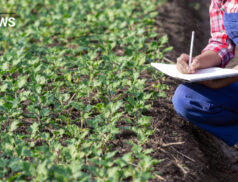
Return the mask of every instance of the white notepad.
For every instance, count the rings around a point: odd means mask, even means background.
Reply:
[[[178,71],[175,64],[171,64],[155,63],[151,63],[151,65],[162,72],[167,75],[175,78],[184,80],[192,82],[202,81],[206,80],[210,80],[222,78],[238,76],[238,70],[232,69],[215,67],[211,68],[197,70],[194,74],[183,74]]]

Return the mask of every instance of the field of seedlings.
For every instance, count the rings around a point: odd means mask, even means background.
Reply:
[[[47,181],[118,181],[126,180],[145,181],[155,177],[152,173],[153,165],[161,161],[150,158],[151,149],[142,150],[142,145],[148,141],[148,137],[155,131],[150,127],[151,117],[142,114],[152,106],[147,101],[165,97],[168,86],[160,83],[158,79],[163,79],[163,75],[156,73],[149,65],[152,61],[163,58],[164,52],[173,49],[165,46],[168,39],[166,35],[159,35],[154,19],[158,16],[157,7],[162,1],[158,0],[87,0],[58,1],[52,0],[12,1],[1,1],[0,5],[3,12],[15,12],[16,26],[1,28],[0,71],[0,166],[0,180],[5,181],[18,181],[22,180]],[[135,140],[127,140],[131,147],[130,151],[119,156],[117,150],[113,150],[113,140],[124,132],[131,133],[136,136]],[[154,82],[150,89],[146,88],[147,79],[141,77],[142,73],[148,71],[154,78]]]
[[[8,26],[0,27],[0,182],[22,181],[103,182],[131,181],[136,182],[235,182],[238,177],[237,171],[232,170],[231,164],[222,151],[217,140],[207,133],[198,129],[182,119],[175,113],[171,101],[174,91],[180,82],[167,77],[150,66],[151,62],[175,61],[177,56],[189,50],[189,38],[191,30],[196,30],[197,34],[195,49],[195,53],[199,52],[207,42],[209,35],[209,20],[207,16],[209,2],[205,0],[68,0],[2,0],[0,4],[0,18],[15,18],[15,26]]]

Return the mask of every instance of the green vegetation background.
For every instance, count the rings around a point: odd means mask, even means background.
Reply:
[[[163,53],[172,49],[166,48],[167,38],[158,32],[158,28],[155,22],[159,20],[157,8],[161,0],[40,0],[29,1],[5,0],[0,2],[1,11],[10,12],[16,12],[16,27],[0,28],[0,138],[0,181],[110,181],[146,181],[155,177],[152,166],[160,161],[150,157],[151,150],[142,148],[154,131],[150,124],[152,118],[141,113],[151,108],[151,103],[159,97],[166,97],[165,90],[169,88],[158,81],[164,77],[150,67],[150,63],[163,58]],[[136,133],[137,137],[134,141],[128,140],[133,149],[119,156],[112,142],[122,130],[130,130]],[[152,76],[147,79],[141,74],[146,73]],[[126,123],[122,127],[121,122]],[[146,89],[149,85],[151,89]]]

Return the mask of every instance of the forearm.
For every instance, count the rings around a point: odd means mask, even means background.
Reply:
[[[212,88],[222,88],[231,84],[235,82],[238,82],[238,77],[230,77],[232,78],[227,78],[215,80],[213,80],[209,83],[205,84],[207,83],[204,84],[203,82],[203,84]],[[214,83],[211,83],[212,82]]]
[[[207,50],[209,51],[206,51],[199,55],[194,58],[194,60],[198,59],[197,60],[196,62],[200,65],[197,65],[197,69],[201,69],[206,68],[218,66],[220,65],[222,60],[221,59],[219,55],[214,51],[213,51]]]
[[[213,88],[221,88],[229,85],[235,82],[238,82],[238,77],[236,76],[237,77],[233,77],[221,79],[212,80],[200,82],[202,84],[208,87]],[[234,68],[233,66],[233,69],[237,69],[238,71],[238,66],[237,64]]]
[[[177,58],[177,69],[182,73],[186,74],[190,74],[195,73],[196,70],[201,69],[218,66],[221,64],[222,60],[221,57],[214,51],[209,50],[205,51],[201,54],[193,58],[192,63],[193,64],[189,65],[189,55],[185,54],[181,54],[180,57]]]

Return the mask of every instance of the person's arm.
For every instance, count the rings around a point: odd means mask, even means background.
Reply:
[[[196,70],[206,68],[218,66],[220,65],[222,60],[221,59],[219,55],[214,51],[212,51],[208,50],[197,56],[193,58],[192,63],[189,68],[188,62],[189,60],[189,55],[185,54],[181,54],[181,55],[177,60],[177,68],[180,72],[185,73],[194,73]]]
[[[199,82],[199,83],[211,88],[222,88],[231,84],[235,82],[238,82],[238,76],[234,77],[226,78],[222,79],[218,79],[206,81]],[[234,68],[233,66],[233,69],[237,69],[238,71],[238,65],[237,64]]]
[[[207,50],[215,51],[220,57],[222,61],[220,66],[224,68],[234,56],[235,52],[235,45],[231,39],[230,39],[226,33],[223,22],[223,13],[221,9],[222,5],[221,1],[219,4],[217,0],[212,0],[211,3],[209,14],[210,14],[211,37],[208,44],[203,50],[202,52],[209,51]]]
[[[234,57],[235,45],[227,35],[224,28],[223,23],[223,14],[221,9],[220,11],[220,4],[212,0],[209,13],[210,13],[211,37],[207,46],[203,49],[202,53],[194,58],[192,62],[191,69],[189,69],[188,64],[189,56],[186,54],[182,54],[177,60],[177,68],[180,72],[185,73],[193,73],[196,71],[194,70],[205,68],[217,66],[225,67],[228,62]]]

